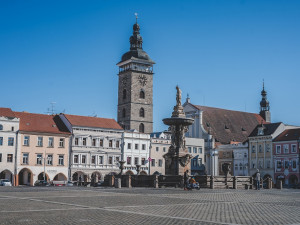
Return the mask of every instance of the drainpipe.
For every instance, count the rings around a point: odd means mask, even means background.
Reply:
[[[16,131],[16,137],[15,141],[16,139],[15,145],[16,143],[15,148],[15,152],[14,167],[14,182],[13,186],[17,186],[15,185],[18,184],[18,173],[17,175],[18,167],[18,162],[17,158],[18,150],[18,137],[19,131],[20,130]]]

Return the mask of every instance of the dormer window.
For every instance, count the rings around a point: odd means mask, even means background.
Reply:
[[[259,127],[258,130],[258,135],[264,135],[264,131],[263,127]]]

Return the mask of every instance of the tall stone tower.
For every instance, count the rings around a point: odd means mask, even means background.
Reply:
[[[266,122],[271,122],[271,117],[269,101],[267,99],[267,93],[264,88],[264,81],[263,83],[263,90],[261,91],[262,99],[260,103],[260,114]]]
[[[130,38],[130,50],[123,55],[121,61],[116,65],[119,67],[118,100],[118,122],[125,130],[135,129],[143,133],[149,133],[153,132],[153,65],[155,63],[142,48],[143,39],[140,34],[140,27],[136,20],[136,22],[133,26],[133,34]]]

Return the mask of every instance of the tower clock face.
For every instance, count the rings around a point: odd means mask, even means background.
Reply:
[[[139,79],[140,84],[143,86],[145,86],[147,82],[147,79],[145,75],[139,75],[138,79]]]

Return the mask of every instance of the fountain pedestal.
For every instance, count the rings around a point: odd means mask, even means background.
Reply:
[[[193,155],[189,154],[185,145],[185,134],[188,130],[188,126],[193,124],[194,120],[190,118],[186,118],[183,108],[181,104],[181,91],[177,85],[177,92],[176,101],[177,103],[173,110],[172,117],[170,118],[163,119],[164,124],[169,125],[171,132],[171,145],[167,153],[163,156],[165,159],[165,175],[183,175],[185,171],[190,169],[190,162]]]

